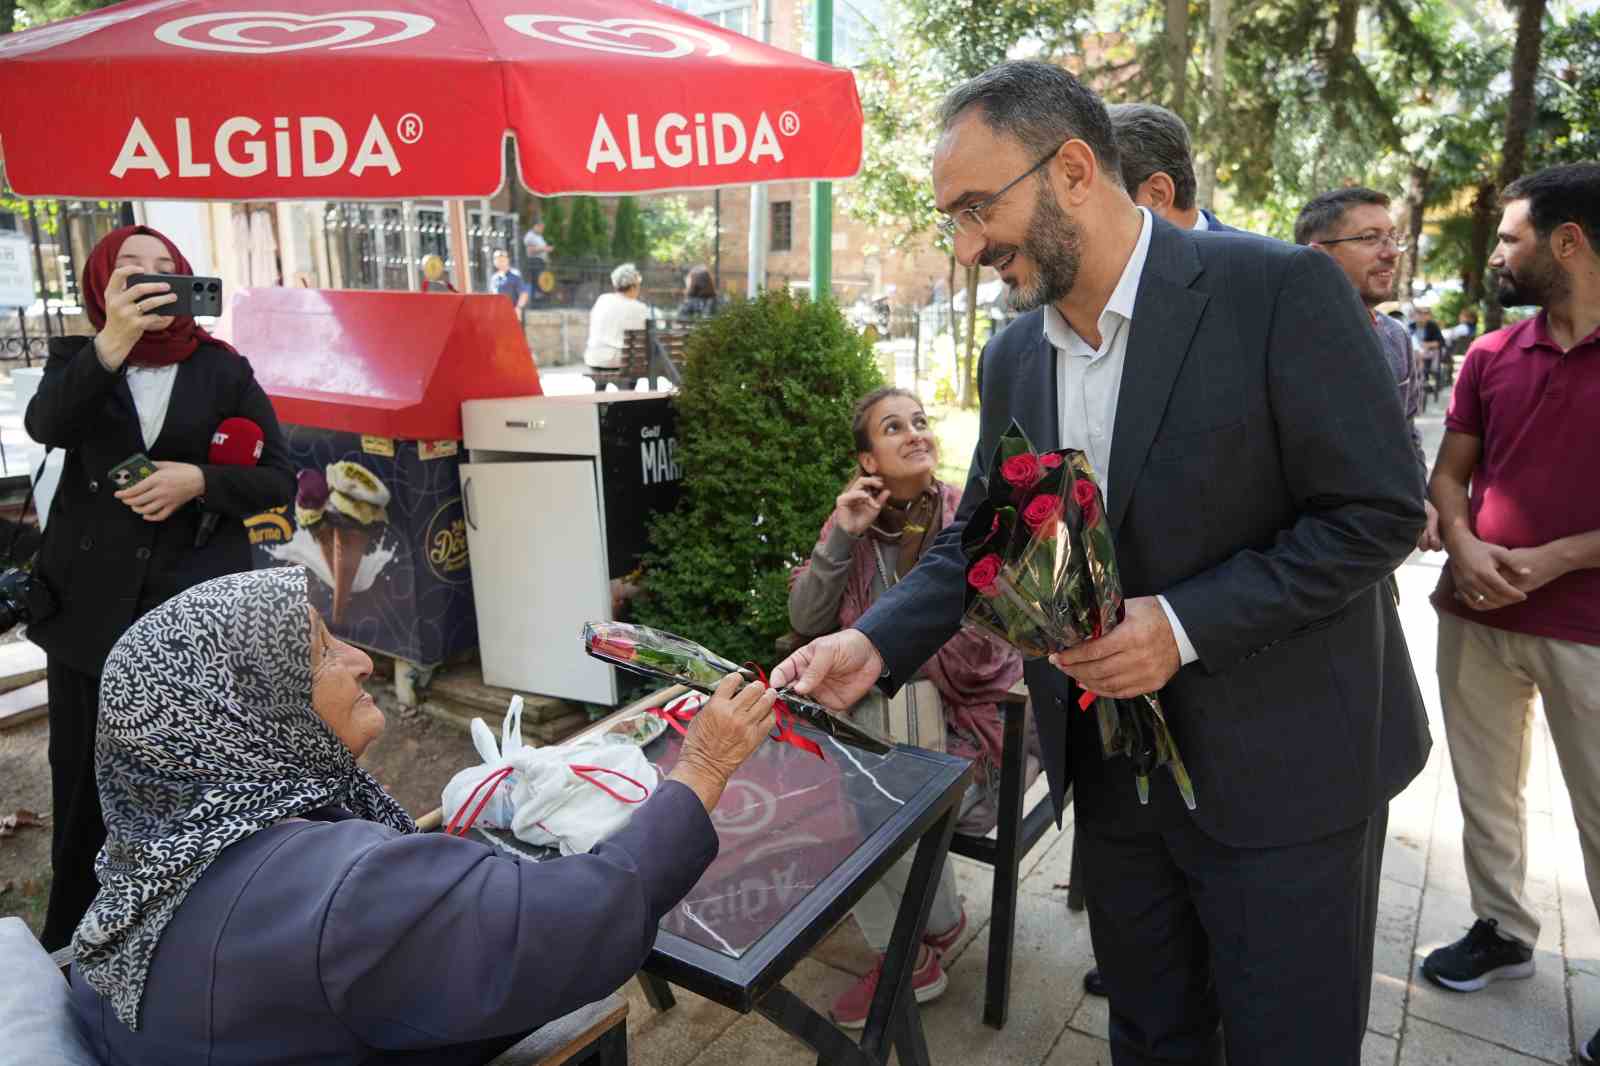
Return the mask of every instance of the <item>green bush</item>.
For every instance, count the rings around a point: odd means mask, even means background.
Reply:
[[[649,255],[649,242],[645,232],[643,220],[636,200],[632,197],[624,197],[619,200],[614,220],[610,248],[612,260],[617,263],[628,262],[643,263]]]
[[[560,199],[556,198],[544,198],[541,202],[539,218],[544,224],[543,238],[555,249],[556,254],[566,254],[565,242],[566,238],[566,212]]]
[[[558,245],[558,251],[570,260],[608,259],[610,242],[603,213],[598,200],[589,196],[579,196],[572,199],[570,213],[566,226],[564,247]]]
[[[637,621],[687,636],[736,661],[774,662],[773,641],[788,631],[787,580],[789,570],[807,557],[853,466],[850,415],[855,399],[883,383],[870,347],[829,300],[818,302],[780,290],[732,305],[694,331],[685,348],[684,382],[676,398],[683,492],[676,510],[652,522],[641,595],[634,603]]]

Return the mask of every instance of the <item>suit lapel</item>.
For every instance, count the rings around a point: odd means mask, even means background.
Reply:
[[[1109,478],[1112,492],[1107,502],[1113,531],[1119,529],[1152,442],[1167,409],[1172,389],[1189,351],[1189,345],[1209,297],[1190,288],[1202,269],[1190,236],[1157,219],[1137,293],[1115,417]]]
[[[1037,451],[1049,451],[1058,447],[1060,435],[1056,367],[1057,351],[1044,335],[1041,325],[1036,336],[1025,351],[1018,380],[1024,384],[1023,394],[1013,397],[1012,410],[1014,416]]]

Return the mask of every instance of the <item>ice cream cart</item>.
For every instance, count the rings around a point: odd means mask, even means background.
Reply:
[[[539,376],[510,303],[502,297],[274,288],[245,290],[233,306],[235,339],[278,411],[298,473],[294,505],[247,520],[258,566],[303,564],[314,577],[311,597],[334,633],[369,650],[396,657],[402,688],[410,665],[430,668],[476,646],[478,639],[459,475],[462,401],[471,398],[538,395]]]

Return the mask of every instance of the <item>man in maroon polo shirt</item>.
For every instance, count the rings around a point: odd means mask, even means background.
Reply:
[[[1431,981],[1459,991],[1476,991],[1495,979],[1530,976],[1539,923],[1524,895],[1526,824],[1524,801],[1534,697],[1540,696],[1573,803],[1591,895],[1600,902],[1600,490],[1600,177],[1600,163],[1554,167],[1509,185],[1492,265],[1502,304],[1541,306],[1538,315],[1480,338],[1468,353],[1446,418],[1446,433],[1429,486],[1449,560],[1433,599],[1440,616],[1438,671],[1446,730],[1464,817],[1464,854],[1476,923],[1463,939],[1429,954],[1422,968]]]

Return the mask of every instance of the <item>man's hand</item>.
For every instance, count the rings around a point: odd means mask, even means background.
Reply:
[[[1569,572],[1565,562],[1547,545],[1537,547],[1506,550],[1503,568],[1510,583],[1525,594],[1532,592]]]
[[[845,711],[857,703],[880,677],[884,666],[882,657],[865,634],[855,629],[847,629],[816,639],[793,653],[773,670],[771,680],[775,688],[793,687],[799,695],[806,696],[835,711]]]
[[[1417,544],[1417,548],[1422,551],[1438,551],[1443,549],[1443,543],[1440,532],[1440,525],[1438,512],[1431,502],[1425,499],[1424,503],[1427,519],[1424,531],[1420,534]]]
[[[1106,635],[1050,656],[1050,661],[1085,689],[1096,694],[1120,699],[1158,692],[1181,667],[1181,655],[1165,612],[1156,597],[1140,597],[1125,601],[1125,619]]]
[[[1448,542],[1449,563],[1456,588],[1455,597],[1473,610],[1491,610],[1527,600],[1526,592],[1508,579],[1506,575],[1516,575],[1519,566],[1512,559],[1513,551],[1500,546],[1483,542],[1470,533],[1461,530]]]
[[[163,521],[180,507],[205,493],[205,482],[203,473],[199,467],[192,464],[164,461],[155,461],[156,472],[132,487],[115,492],[115,497],[125,503],[151,523]]]

